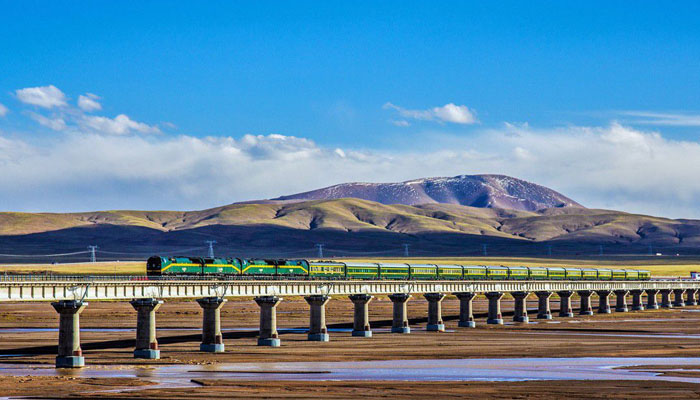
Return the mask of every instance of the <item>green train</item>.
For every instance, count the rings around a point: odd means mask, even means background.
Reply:
[[[607,280],[627,280],[634,281],[651,279],[649,270],[625,269],[547,267],[458,265],[415,264],[397,263],[373,263],[310,261],[301,259],[252,259],[228,258],[172,257],[154,256],[147,260],[147,276],[152,277],[175,276],[204,276],[236,278],[278,278],[341,279],[378,280]]]

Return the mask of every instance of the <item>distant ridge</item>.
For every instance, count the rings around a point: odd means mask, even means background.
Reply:
[[[394,204],[413,205],[441,203],[462,205],[481,208],[498,208],[522,211],[535,211],[548,208],[572,207],[583,208],[579,203],[549,188],[519,179],[503,175],[460,175],[453,177],[444,177],[426,178],[396,183],[347,183],[296,194],[278,197],[272,200],[283,201],[296,201],[325,200],[345,198],[357,198],[385,204]]]

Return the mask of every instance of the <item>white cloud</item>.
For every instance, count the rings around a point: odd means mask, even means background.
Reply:
[[[78,107],[84,111],[89,112],[95,111],[97,110],[101,110],[102,108],[101,104],[98,102],[99,98],[98,96],[91,93],[87,93],[84,95],[80,95],[78,99]]]
[[[126,115],[120,114],[114,118],[110,118],[101,116],[83,116],[78,122],[82,127],[93,131],[99,133],[114,135],[126,135],[134,132],[143,133],[161,133],[158,127],[135,121],[131,119]]]
[[[4,117],[9,111],[7,107],[0,103],[0,117]]]
[[[627,122],[640,125],[671,126],[676,126],[695,127],[700,126],[700,115],[696,114],[678,113],[663,113],[643,111],[627,111],[619,113],[623,116],[632,117]]]
[[[390,120],[389,122],[394,125],[400,127],[407,127],[411,125],[408,121],[404,120]]]
[[[112,135],[126,135],[134,133],[151,134],[161,132],[158,126],[151,125],[133,120],[125,114],[120,114],[113,118],[96,115],[87,115],[86,112],[101,110],[102,106],[99,101],[100,97],[91,93],[80,95],[76,107],[67,104],[65,94],[53,85],[48,86],[20,89],[16,91],[17,98],[23,103],[46,108],[60,107],[50,112],[54,113],[50,117],[31,111],[25,113],[41,125],[57,131],[85,132]],[[164,123],[165,126],[174,127],[172,123]],[[0,108],[0,116],[2,116],[2,108]]]
[[[0,189],[6,210],[30,210],[53,211],[125,208],[148,209],[198,209],[247,200],[274,197],[349,181],[391,182],[429,176],[451,176],[460,174],[501,173],[529,180],[555,189],[587,206],[676,217],[700,218],[700,182],[696,175],[700,168],[700,143],[668,140],[657,133],[640,131],[616,124],[605,127],[572,127],[550,130],[516,127],[478,132],[468,138],[432,137],[408,151],[380,151],[325,148],[308,139],[281,135],[247,135],[237,139],[229,137],[199,138],[188,136],[111,136],[73,133],[58,136],[49,143],[36,144],[0,138]],[[438,148],[430,151],[427,142],[438,143]]]
[[[433,121],[444,123],[445,122],[460,124],[474,124],[478,122],[474,111],[463,105],[457,105],[450,103],[443,106],[430,108],[425,110],[412,110],[401,107],[387,101],[382,108],[387,109],[392,109],[398,112],[401,117],[411,119]]]
[[[34,120],[43,126],[44,126],[56,131],[62,131],[67,129],[66,121],[61,117],[55,116],[51,117],[47,117],[37,113],[31,112],[26,113]]]
[[[37,106],[45,108],[63,107],[67,105],[65,94],[55,86],[51,85],[47,86],[19,89],[15,92],[17,98],[23,103]]]

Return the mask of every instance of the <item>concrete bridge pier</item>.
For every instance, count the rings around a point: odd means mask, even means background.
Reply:
[[[203,310],[202,339],[200,346],[200,351],[217,353],[224,352],[225,348],[221,331],[220,310],[227,300],[219,297],[207,297],[196,300]]]
[[[393,319],[391,333],[402,333],[406,334],[410,333],[409,323],[407,313],[407,302],[412,296],[406,293],[396,293],[388,296],[393,303]]]
[[[475,328],[476,325],[474,320],[472,303],[473,299],[476,295],[476,293],[468,292],[457,292],[459,293],[454,293],[460,301],[460,307],[458,327],[462,327]]]
[[[660,290],[656,289],[646,289],[647,299],[647,304],[646,309],[651,309],[655,310],[660,308],[659,307],[657,300],[657,296]]]
[[[663,308],[671,308],[673,307],[671,303],[671,294],[672,290],[670,289],[662,289],[658,291],[661,293],[661,302],[660,307]]]
[[[577,292],[580,298],[580,308],[579,315],[589,315],[587,316],[593,315],[591,300],[591,297],[594,291],[587,290],[583,290]]]
[[[676,307],[684,307],[685,305],[684,298],[683,300],[683,295],[685,291],[685,289],[674,289],[673,291],[674,297],[673,306]]]
[[[352,336],[359,337],[372,337],[372,332],[370,326],[368,305],[374,297],[367,294],[356,294],[348,296],[354,305],[354,316]]]
[[[136,347],[135,345],[134,358],[155,359],[160,359],[160,351],[158,347],[158,343],[156,337],[156,322],[155,313],[164,302],[153,298],[134,299],[130,303],[137,312]]]
[[[642,299],[642,295],[644,291],[639,289],[635,289],[629,291],[632,296],[632,305],[631,310],[634,311],[641,311],[645,309]]]
[[[570,291],[558,291],[557,293],[560,298],[560,306],[559,317],[574,317],[573,310],[571,304],[571,297],[574,291]]]
[[[543,291],[534,292],[538,298],[538,312],[537,319],[544,319],[551,320],[552,318],[549,300],[553,292]]]
[[[486,292],[485,295],[489,301],[489,307],[488,311],[487,324],[498,324],[502,325],[503,321],[501,312],[500,301],[503,296],[503,292]]]
[[[79,315],[88,304],[79,300],[63,300],[51,303],[54,308],[59,314],[59,324],[58,353],[55,362],[56,368],[76,368],[85,367],[84,359],[80,345],[80,336]]]
[[[260,308],[260,326],[259,331],[258,346],[262,346],[279,347],[281,343],[277,329],[276,310],[277,305],[284,299],[274,296],[261,296],[254,299]]]
[[[697,289],[686,289],[686,302],[685,300],[686,305],[690,306],[694,306],[698,304],[696,299],[696,295],[698,291]]]
[[[628,309],[626,300],[626,296],[630,293],[626,290],[615,290],[614,292],[616,296],[616,306],[615,311],[618,312],[628,312]]]
[[[514,314],[513,321],[518,322],[528,323],[529,321],[527,310],[526,300],[530,293],[523,291],[519,291],[517,292],[510,292],[514,299]]]
[[[445,293],[425,293],[424,296],[428,302],[428,323],[426,329],[428,331],[445,332],[445,326],[442,318],[441,309],[441,303],[445,297]]]
[[[310,306],[310,321],[309,332],[307,336],[307,340],[312,341],[329,342],[329,336],[327,329],[325,315],[325,306],[331,298],[326,295],[311,295],[304,298]]]
[[[609,298],[611,292],[607,290],[600,290],[595,292],[599,295],[599,306],[598,313],[611,313]]]

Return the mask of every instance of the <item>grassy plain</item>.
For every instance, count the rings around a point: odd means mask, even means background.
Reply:
[[[0,264],[0,274],[8,273],[21,274],[49,274],[72,275],[145,275],[145,261],[111,261],[109,262],[84,263],[46,264]]]
[[[414,263],[489,265],[526,266],[596,267],[625,268],[639,268],[651,270],[653,276],[672,277],[688,277],[691,271],[700,271],[700,258],[672,257],[639,257],[568,259],[541,258],[495,257],[473,257],[379,258],[358,258],[334,259],[338,261]],[[40,273],[70,275],[145,275],[145,261],[125,261],[118,262],[79,263],[65,264],[14,264],[0,265],[0,273]]]

